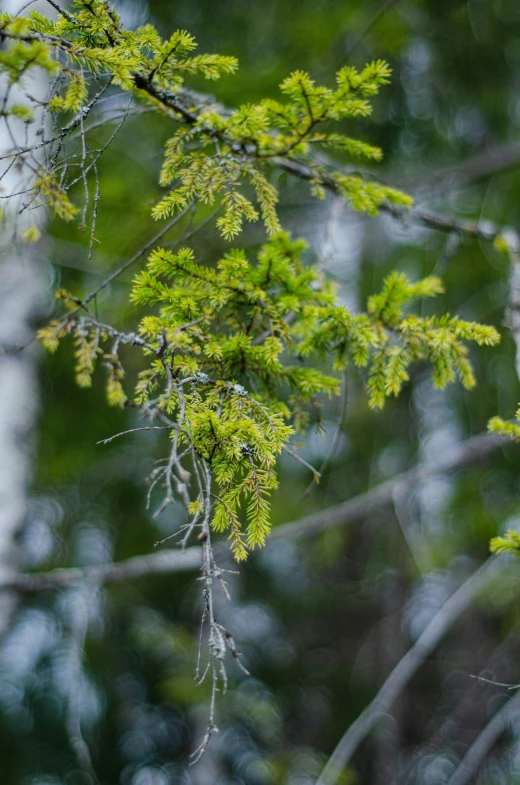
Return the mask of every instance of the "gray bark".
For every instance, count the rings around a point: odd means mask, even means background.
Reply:
[[[37,259],[36,249],[18,240],[29,225],[42,227],[45,217],[41,210],[28,210],[18,215],[24,197],[15,197],[8,200],[5,221],[0,239],[0,576],[4,577],[17,570],[20,564],[20,552],[16,545],[16,537],[25,519],[28,488],[30,477],[37,408],[37,351],[32,324],[43,306],[45,298],[45,274]],[[15,604],[15,597],[6,592],[0,595],[0,635],[7,629]],[[22,174],[13,166],[2,180],[3,194],[14,193],[19,190]],[[30,80],[30,93],[42,96],[46,89],[46,78],[40,74]],[[0,153],[12,148],[12,141],[4,122],[0,126]],[[22,0],[4,0],[3,10],[14,13],[23,5]],[[23,124],[12,124],[15,134],[24,132]],[[29,140],[36,129],[28,126]],[[23,102],[23,94],[15,96],[18,103]],[[6,87],[1,84],[0,93]]]

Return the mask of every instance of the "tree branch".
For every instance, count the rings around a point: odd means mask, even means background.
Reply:
[[[503,562],[495,557],[489,557],[451,596],[444,604],[413,645],[393,669],[374,698],[345,733],[336,747],[317,781],[315,785],[334,785],[350,761],[357,748],[378,722],[390,709],[398,696],[413,676],[460,616],[503,566]]]
[[[448,181],[454,182],[456,185],[465,186],[477,181],[511,169],[520,164],[520,146],[517,142],[509,144],[499,144],[492,146],[461,162],[443,167],[433,172],[423,172],[412,178],[402,180],[402,188],[435,188],[442,187]]]
[[[224,117],[229,117],[235,111],[220,104],[214,97],[184,88],[173,91],[160,88],[154,82],[150,75],[133,73],[133,80],[137,89],[146,93],[174,115],[174,119],[192,126],[200,123],[200,110],[211,106]],[[489,221],[480,221],[476,223],[447,217],[431,211],[418,208],[409,209],[383,202],[379,207],[380,211],[385,212],[400,221],[408,221],[421,224],[432,230],[458,234],[475,239],[486,241],[494,241],[502,232],[502,228]],[[291,158],[280,156],[271,158],[272,165],[296,177],[308,181],[318,181],[329,192],[337,194],[338,189],[333,177],[323,170],[323,163],[311,160],[313,168]],[[62,139],[78,126],[82,118],[81,112],[62,129],[55,139]],[[26,35],[22,40],[45,40],[65,46],[70,46],[67,41],[48,35]],[[222,135],[212,128],[201,125],[200,130],[207,133],[209,137],[219,139]],[[84,107],[89,110],[97,101],[107,85]],[[241,143],[237,141],[236,148],[247,154]],[[35,147],[23,151],[28,152],[50,142],[46,141]],[[8,34],[3,31],[4,36],[17,38],[16,34]],[[511,158],[515,159],[518,151],[511,151]],[[14,150],[13,155],[19,155],[22,150]],[[62,15],[67,16],[66,12],[61,11]]]
[[[379,210],[390,215],[394,218],[405,223],[418,223],[430,229],[447,233],[455,233],[473,239],[492,242],[503,233],[503,227],[498,226],[487,220],[474,222],[450,218],[426,209],[418,208],[406,208],[384,203],[379,206]],[[308,181],[315,179],[316,175],[308,166],[299,162],[282,158],[277,158],[272,161],[277,167],[296,177]],[[334,194],[338,194],[338,190],[333,178],[322,172],[320,180],[324,188]]]
[[[201,548],[194,546],[183,551],[179,549],[169,549],[143,556],[139,556],[119,562],[84,568],[71,568],[55,569],[47,572],[8,574],[0,576],[0,589],[7,589],[30,593],[48,589],[56,589],[76,582],[87,581],[94,583],[114,583],[152,575],[166,574],[183,571],[188,571],[200,568],[202,561],[202,553]]]
[[[491,242],[501,235],[503,229],[489,221],[473,222],[446,217],[440,214],[420,208],[409,209],[386,203],[379,205],[380,211],[388,214],[400,221],[418,223],[430,229],[443,232],[454,233],[474,239]],[[149,80],[136,74],[134,80],[137,87],[146,92],[168,108],[176,112],[183,122],[193,125],[198,121],[198,111],[201,107],[211,105],[226,117],[232,114],[232,110],[219,104],[213,97],[182,88],[176,93],[158,88]],[[316,180],[316,172],[304,164],[289,158],[276,157],[271,160],[273,165],[300,179],[307,181]],[[333,178],[322,171],[319,178],[323,187],[331,193],[338,194],[337,186]]]
[[[474,775],[498,739],[506,729],[512,715],[518,712],[520,708],[520,691],[517,691],[493,716],[472,744],[449,780],[448,785],[465,785]]]
[[[482,460],[498,448],[509,442],[506,438],[486,433],[466,440],[445,457],[438,461],[417,466],[351,499],[300,519],[274,528],[267,542],[282,538],[297,539],[308,536],[358,520],[377,508],[392,502],[396,490],[409,486],[415,486],[433,476],[458,470]],[[119,582],[156,574],[167,574],[199,568],[202,562],[201,548],[194,546],[183,551],[179,549],[168,549],[110,564],[83,568],[63,568],[37,573],[0,574],[0,590],[15,590],[23,592],[35,592],[47,589],[54,589],[74,582],[87,581],[102,583]]]
[[[365,516],[374,509],[388,503],[392,503],[395,491],[406,486],[415,486],[436,475],[448,473],[480,461],[498,448],[508,443],[507,439],[485,433],[468,439],[462,442],[444,457],[437,461],[425,463],[400,474],[353,498],[316,513],[311,514],[295,522],[286,523],[273,529],[270,535],[270,540],[282,537],[298,538],[307,536],[357,520]]]

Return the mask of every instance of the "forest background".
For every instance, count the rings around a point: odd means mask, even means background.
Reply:
[[[520,7],[504,0],[274,1],[180,0],[174,3],[127,1],[116,4],[127,28],[152,22],[165,37],[178,28],[194,34],[201,51],[238,56],[240,69],[209,88],[229,108],[278,94],[278,86],[291,71],[304,69],[319,83],[330,84],[339,66],[385,58],[393,69],[391,83],[375,98],[372,118],[351,124],[348,132],[384,149],[384,161],[369,168],[381,181],[411,193],[417,206],[407,217],[359,215],[333,195],[317,203],[298,180],[277,174],[282,226],[310,243],[310,258],[325,267],[345,303],[358,311],[392,269],[415,279],[435,273],[443,279],[447,293],[436,298],[435,309],[495,325],[501,334],[500,346],[471,352],[478,386],[468,392],[459,385],[436,391],[426,370],[418,365],[400,396],[380,411],[369,410],[361,371],[348,370],[344,396],[324,402],[322,432],[310,432],[299,454],[316,467],[327,461],[320,484],[309,487],[313,474],[286,455],[280,460],[280,489],[273,497],[274,542],[248,560],[230,580],[231,601],[220,608],[251,676],[229,664],[230,690],[218,697],[217,722],[220,730],[197,765],[188,762],[206,728],[208,690],[194,681],[202,600],[196,570],[116,577],[101,583],[68,580],[41,592],[42,581],[11,586],[0,646],[0,756],[3,780],[10,785],[79,785],[94,780],[125,785],[314,783],[345,732],[342,770],[334,780],[344,785],[506,783],[520,782],[520,702],[506,685],[518,682],[520,563],[489,556],[489,539],[518,525],[520,453],[517,446],[485,434],[491,416],[512,417],[520,397],[515,358],[511,255],[492,241],[503,227],[520,227]],[[6,393],[0,425],[4,498],[13,471],[30,473],[17,498],[16,558],[24,570],[101,566],[159,551],[153,545],[173,531],[171,509],[154,519],[146,506],[146,479],[161,448],[161,434],[139,433],[101,445],[110,435],[140,425],[134,412],[107,407],[102,383],[83,390],[74,383],[72,347],[50,356],[32,342],[23,353],[1,357],[1,363],[22,363],[38,376],[18,424],[27,449],[19,456],[7,437],[13,419]],[[37,260],[30,324],[42,325],[55,308],[54,289],[89,291],[151,239],[150,206],[163,194],[157,183],[169,127],[153,115],[130,113],[99,164],[101,203],[92,262],[87,261],[88,238],[75,223],[52,222],[30,252]],[[96,307],[130,329],[135,309],[128,304],[129,285],[142,259],[100,294]],[[192,235],[190,246],[205,260],[218,260],[228,247],[209,222]],[[122,100],[107,107],[96,132],[104,142],[126,111]],[[266,238],[260,223],[246,227],[239,244],[252,254]],[[13,302],[11,282],[4,274],[1,298],[5,322]],[[208,84],[193,79],[189,85],[208,92]],[[470,678],[476,674],[506,686]]]

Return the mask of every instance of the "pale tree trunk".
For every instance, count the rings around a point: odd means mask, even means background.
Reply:
[[[5,221],[0,239],[0,574],[4,575],[19,568],[21,555],[15,541],[26,516],[28,487],[30,478],[37,409],[37,351],[32,324],[43,306],[45,298],[45,275],[42,262],[38,258],[38,247],[22,243],[19,239],[28,225],[37,225],[41,230],[45,217],[42,210],[27,210],[18,216],[24,197],[7,200]],[[3,591],[0,595],[0,635],[5,632],[16,604],[16,597]],[[16,193],[22,174],[13,166],[2,180],[3,194]],[[27,77],[31,95],[42,96],[47,89],[47,80],[42,71]],[[0,123],[0,154],[14,145],[4,123]],[[14,13],[23,5],[23,0],[4,0],[3,10]],[[11,127],[17,133],[25,133],[24,125],[13,123]],[[33,139],[37,127],[28,126],[29,140]],[[23,102],[23,94],[19,90],[16,96],[17,103]],[[4,92],[5,84],[1,84],[0,93]]]

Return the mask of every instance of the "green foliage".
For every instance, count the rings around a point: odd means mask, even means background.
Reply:
[[[10,86],[22,82],[25,76],[30,69],[40,68],[53,76],[59,70],[59,64],[53,57],[53,49],[48,43],[35,37],[33,33],[33,26],[30,19],[10,15],[4,12],[0,17],[0,36],[9,38],[10,43],[4,50],[0,51],[0,72],[6,76]]]
[[[216,222],[224,238],[231,239],[241,231],[244,221],[255,221],[261,216],[269,235],[281,231],[276,211],[278,192],[267,176],[271,164],[285,162],[285,167],[301,166],[314,194],[322,199],[326,181],[355,209],[374,215],[383,202],[409,206],[411,199],[398,190],[339,171],[332,164],[316,163],[310,152],[323,147],[356,159],[380,161],[381,149],[328,129],[331,124],[351,118],[366,117],[371,113],[370,99],[389,81],[390,69],[384,61],[375,61],[360,71],[348,66],[337,71],[335,90],[316,85],[306,72],[296,71],[283,81],[280,89],[286,101],[267,99],[257,104],[245,104],[232,113],[213,103],[202,103],[181,92],[185,77],[198,74],[212,81],[235,71],[238,63],[234,57],[210,54],[191,55],[197,44],[187,31],[177,31],[165,41],[150,24],[133,31],[124,30],[114,8],[102,0],[74,0],[74,13],[60,15],[55,23],[34,10],[25,19],[2,14],[0,34],[8,45],[0,54],[0,69],[12,84],[21,82],[28,70],[39,67],[51,73],[60,72],[47,106],[52,113],[72,112],[79,118],[88,104],[90,85],[87,75],[96,79],[108,76],[111,84],[135,93],[154,108],[182,124],[168,142],[160,183],[174,188],[152,208],[154,219],[165,218],[198,200],[211,205],[219,197],[224,212]],[[76,213],[52,169],[41,174],[34,186],[57,216],[69,221]],[[14,103],[3,111],[30,121],[30,111]],[[252,189],[257,205],[249,196]]]
[[[497,416],[490,419],[488,426],[488,431],[513,439],[520,439],[520,425],[516,422],[506,421]],[[517,420],[519,420],[519,412],[517,412]]]
[[[340,134],[323,132],[321,128],[329,123],[360,116],[365,117],[371,113],[370,99],[388,79],[390,70],[386,63],[378,61],[367,66],[360,73],[353,68],[343,68],[337,73],[337,90],[317,86],[305,72],[296,71],[279,87],[288,100],[283,102],[267,99],[256,105],[244,105],[231,114],[220,111],[218,107],[210,107],[198,113],[197,124],[205,136],[204,150],[195,155],[190,147],[195,135],[193,128],[182,128],[169,140],[161,176],[161,185],[181,181],[153,210],[155,218],[167,217],[196,199],[212,204],[218,193],[224,192],[223,204],[226,211],[217,223],[224,237],[231,238],[241,231],[243,220],[254,221],[259,216],[251,201],[237,191],[244,181],[253,186],[267,231],[272,234],[280,230],[275,210],[277,193],[262,171],[270,163],[281,158],[291,161],[303,160],[309,168],[307,175],[317,196],[322,197],[325,168],[314,163],[308,157],[312,148],[323,147],[338,150],[354,158],[380,160],[382,154],[380,149]],[[400,191],[334,171],[327,174],[327,178],[355,209],[375,214],[381,202],[409,205],[412,201]]]
[[[488,430],[492,432],[510,439],[520,440],[520,405],[517,409],[515,416],[515,421],[508,421],[496,416],[490,419],[488,423]]]
[[[37,242],[41,237],[41,233],[37,226],[31,225],[23,233],[22,237],[26,242],[33,243]]]
[[[157,315],[144,317],[139,330],[146,340],[155,343],[164,336],[167,344],[176,354],[173,370],[184,374],[203,373],[211,375],[216,373],[252,388],[268,403],[278,401],[280,387],[288,384],[293,394],[308,401],[317,391],[337,389],[337,382],[311,368],[296,367],[282,363],[282,354],[295,357],[297,347],[293,335],[295,325],[308,308],[325,307],[335,300],[332,286],[323,282],[318,270],[303,265],[301,254],[306,245],[301,241],[292,242],[286,234],[280,234],[262,248],[256,266],[250,264],[243,251],[233,250],[221,259],[215,270],[196,263],[188,248],[175,254],[159,249],[152,253],[146,270],[136,277],[131,298],[137,304],[161,306]]]
[[[319,396],[337,393],[339,380],[316,367],[316,359],[340,372],[350,363],[367,369],[368,405],[381,408],[388,396],[400,393],[413,362],[428,361],[437,388],[459,378],[467,389],[475,384],[465,341],[491,346],[499,340],[494,328],[447,316],[416,316],[409,309],[414,300],[432,297],[443,290],[438,279],[431,276],[413,284],[403,273],[393,273],[385,281],[381,292],[369,298],[366,313],[352,313],[338,302],[333,286],[301,259],[305,245],[282,234],[276,210],[279,193],[268,177],[273,165],[308,182],[315,197],[323,198],[325,187],[343,196],[352,208],[374,215],[382,203],[407,206],[412,200],[399,191],[341,170],[323,155],[331,151],[355,160],[380,161],[381,149],[339,132],[336,124],[370,116],[372,99],[389,80],[390,68],[378,59],[359,71],[350,66],[338,70],[334,89],[320,86],[304,71],[295,71],[279,86],[283,98],[244,104],[231,111],[186,89],[184,78],[197,74],[212,81],[237,69],[235,57],[193,53],[196,43],[187,31],[177,31],[165,41],[150,24],[133,31],[125,30],[115,9],[103,0],[74,0],[73,13],[63,12],[55,22],[34,11],[24,18],[2,15],[0,71],[11,85],[21,85],[30,69],[41,68],[57,77],[45,108],[54,114],[57,129],[55,153],[35,173],[33,190],[58,218],[70,221],[79,213],[67,191],[82,179],[87,195],[81,224],[83,228],[89,202],[84,119],[108,87],[130,92],[178,126],[167,143],[159,185],[171,189],[152,209],[154,219],[166,218],[193,205],[221,203],[217,226],[225,239],[236,237],[245,222],[262,218],[271,240],[263,246],[254,265],[239,248],[226,253],[215,268],[196,262],[191,251],[154,250],[145,269],[135,279],[130,300],[146,311],[135,333],[123,333],[93,317],[83,301],[62,290],[57,293],[71,313],[40,331],[42,342],[53,352],[64,335],[74,334],[77,384],[89,387],[98,360],[107,372],[107,399],[112,406],[133,405],[165,422],[173,437],[167,473],[167,503],[173,499],[172,473],[192,518],[191,526],[211,519],[214,530],[229,531],[235,558],[244,559],[248,548],[263,544],[270,527],[269,496],[277,483],[275,462],[293,432],[305,428]],[[132,396],[123,386],[125,370],[118,351],[124,343],[139,348],[147,359]],[[82,175],[67,181],[68,163],[60,159],[64,137],[78,126],[82,143]],[[4,115],[29,123],[32,116],[10,101],[9,91],[4,102]],[[58,125],[61,113],[72,114],[64,126]],[[24,239],[39,239],[31,228]],[[190,472],[182,465],[180,456],[191,463]],[[187,490],[192,473],[196,490]]]
[[[52,210],[56,216],[64,220],[68,221],[72,220],[79,210],[73,205],[64,191],[53,173],[42,168],[35,180],[34,188],[37,193],[41,193],[44,201]]]
[[[63,95],[56,95],[52,97],[49,103],[49,107],[52,112],[67,111],[78,113],[88,97],[88,86],[86,81],[81,73],[73,70],[64,68],[63,71],[64,76],[68,77],[70,81]]]
[[[511,554],[515,556],[520,556],[520,535],[516,530],[509,529],[504,536],[498,536],[491,539],[490,546],[490,550],[492,553],[503,554]]]
[[[87,263],[81,224],[88,226],[95,192],[95,170],[88,171],[89,211],[85,216],[81,205],[68,227],[55,221],[49,229],[55,241],[30,250],[37,255],[52,253],[56,277],[77,296],[62,293],[57,323],[45,329],[50,347],[70,333],[70,344],[77,341],[76,373],[93,391],[71,388],[70,351],[42,360],[42,389],[46,416],[40,418],[39,467],[35,468],[35,491],[50,494],[64,507],[65,520],[48,522],[56,541],[52,552],[44,548],[33,568],[92,564],[91,538],[83,536],[93,525],[113,547],[113,559],[125,559],[149,551],[156,537],[188,532],[183,522],[201,521],[210,506],[214,530],[224,539],[230,534],[235,553],[241,558],[248,550],[248,527],[257,539],[269,518],[269,494],[278,474],[283,488],[272,499],[273,515],[278,521],[295,520],[325,504],[335,504],[375,485],[381,478],[409,468],[419,447],[449,419],[450,433],[474,432],[500,401],[501,412],[515,413],[510,391],[515,388],[510,340],[483,360],[492,362],[480,389],[468,396],[460,388],[446,398],[429,393],[424,382],[430,360],[423,358],[419,369],[398,330],[404,319],[442,313],[440,299],[399,302],[373,284],[394,268],[412,270],[414,280],[434,268],[441,270],[449,257],[450,304],[452,314],[458,313],[456,302],[498,326],[505,297],[506,260],[490,251],[490,246],[450,235],[445,254],[441,232],[412,232],[406,219],[401,231],[383,248],[368,229],[360,243],[361,264],[349,285],[374,296],[349,312],[332,298],[327,309],[336,307],[338,324],[331,318],[322,338],[324,350],[302,351],[302,345],[324,325],[310,303],[296,318],[290,310],[280,326],[289,328],[284,350],[273,358],[291,375],[269,387],[252,367],[244,380],[240,369],[224,372],[217,358],[236,328],[226,326],[237,303],[207,305],[223,286],[208,283],[185,314],[178,313],[180,326],[210,312],[200,326],[209,340],[168,328],[167,298],[129,306],[123,280],[91,299],[85,292],[103,282],[167,222],[151,227],[147,205],[156,195],[148,163],[181,127],[186,133],[184,148],[188,164],[200,156],[201,190],[223,175],[220,163],[210,166],[228,141],[208,136],[197,118],[212,111],[227,120],[232,115],[214,101],[173,85],[174,72],[160,85],[161,72],[151,80],[150,94],[145,71],[132,96],[111,83],[82,126],[78,125],[65,138],[66,154],[53,159],[62,139],[39,152],[57,187],[77,207],[84,194],[82,181],[73,190],[67,188],[81,173],[82,140],[87,142],[86,168],[120,121],[110,107],[128,107],[130,119],[137,104],[148,111],[123,126],[115,153],[100,164],[100,225],[95,235],[102,243]],[[468,164],[481,147],[480,137],[458,121],[461,107],[464,115],[481,117],[492,138],[508,140],[514,130],[507,112],[516,93],[512,12],[507,20],[503,2],[472,4],[471,26],[463,4],[397,3],[372,25],[380,1],[327,4],[325,13],[310,2],[231,3],[217,15],[209,2],[180,3],[190,7],[190,31],[220,52],[241,52],[240,76],[209,83],[236,108],[244,104],[256,134],[253,110],[267,93],[289,107],[294,101],[289,95],[275,92],[285,75],[300,65],[316,78],[316,84],[337,87],[329,80],[345,49],[355,42],[357,56],[371,60],[383,56],[407,64],[406,79],[380,91],[376,124],[361,116],[319,124],[314,133],[328,139],[308,144],[308,152],[296,148],[283,157],[259,160],[252,146],[246,149],[252,177],[258,170],[269,186],[278,184],[274,171],[298,171],[319,196],[340,181],[356,206],[371,208],[376,194],[376,181],[365,200],[360,170],[377,172],[379,154],[361,128],[369,125],[370,140],[385,148],[385,179],[400,174],[463,226],[473,218],[479,231],[490,227],[483,218],[503,216],[517,226],[518,179],[513,171],[486,202],[482,218],[476,204],[481,207],[488,181],[486,174],[475,182]],[[339,738],[373,694],[373,673],[354,668],[361,640],[373,635],[374,625],[415,591],[417,571],[390,509],[385,526],[377,523],[386,516],[371,514],[362,526],[329,528],[334,509],[321,514],[326,530],[309,540],[299,554],[298,575],[303,581],[287,581],[287,559],[271,560],[267,571],[259,564],[233,580],[246,582],[239,590],[269,614],[274,607],[278,629],[263,627],[273,645],[246,646],[246,666],[251,663],[258,679],[234,691],[235,671],[230,672],[230,693],[217,696],[218,724],[254,736],[244,779],[286,782],[301,776],[318,778],[324,759],[316,751],[319,739]],[[185,708],[188,721],[195,705],[212,698],[207,683],[197,687],[193,679],[199,628],[193,636],[193,595],[206,592],[205,584],[187,578],[185,573],[139,579],[138,591],[116,586],[98,595],[111,621],[84,644],[89,679],[93,679],[103,705],[113,707],[86,729],[100,781],[146,777],[142,763],[125,745],[130,723],[140,716],[148,736],[146,768],[155,766],[182,780],[189,735],[182,731],[186,747],[176,748],[180,722],[165,736],[164,747],[144,717],[170,724],[175,703]],[[518,451],[486,453],[485,463],[493,469],[488,473],[480,460],[477,474],[468,467],[449,474],[450,492],[435,511],[435,525],[416,528],[412,553],[425,575],[436,569],[448,589],[462,580],[460,553],[482,554],[482,545],[501,528],[517,504]],[[6,674],[23,699],[23,717],[15,707],[4,715],[5,779],[8,783],[49,777],[64,779],[77,767],[64,734],[68,697],[58,690],[61,709],[56,703],[54,680],[59,684],[60,668],[53,668],[55,679],[47,679],[48,665],[68,641],[59,639],[27,676],[29,682],[42,675],[44,691],[28,689],[19,673]],[[260,457],[277,452],[269,423],[251,399],[268,411],[286,406],[290,419],[282,418],[283,426],[301,429],[320,416],[319,376],[328,375],[334,382],[347,362],[346,407],[326,403],[323,413],[331,443],[323,483],[302,502],[298,501],[308,479],[300,467],[280,468]],[[61,68],[45,137],[78,122],[80,109],[86,108],[111,79],[105,31],[111,23],[100,26],[93,53],[83,63],[53,49]],[[143,466],[158,458],[150,484],[153,511],[167,481],[163,474],[151,490],[178,437],[180,458],[192,442],[186,427],[181,434],[164,417],[176,425],[184,412],[195,431],[198,467],[209,466],[211,451],[212,497],[200,497],[192,451],[182,458],[186,475],[172,463],[172,482],[176,505],[158,521],[161,534],[143,509]],[[492,612],[494,641],[503,640],[517,625],[514,570],[500,575],[495,591],[479,598],[470,644],[487,654],[486,637]],[[224,178],[213,205],[232,206],[216,215],[229,236],[248,220],[246,211],[261,212],[249,172],[236,166],[236,179],[231,189]],[[307,704],[287,691],[287,667],[300,685],[318,680],[331,697],[318,717],[321,731],[309,740]],[[27,132],[32,138],[42,110],[31,103],[29,110],[13,92],[6,116],[24,146],[26,129],[22,125],[36,119]],[[160,319],[166,332],[137,336],[148,346],[132,342],[119,353],[118,336],[98,319],[132,332],[141,318]],[[227,249],[208,231],[194,240],[196,266],[218,273],[214,263]],[[177,256],[179,238],[198,229],[211,211],[194,207],[161,242]],[[77,584],[53,605],[52,592],[45,595],[50,626],[62,615],[65,636]],[[406,394],[391,403],[390,411],[368,412],[359,379],[368,379],[372,404],[403,386]],[[162,30],[183,10],[178,4],[157,3],[151,9]],[[169,430],[125,435],[109,447],[94,447],[95,441],[136,426],[171,428]],[[244,745],[221,745],[216,754],[238,772]],[[443,189],[452,183],[443,173],[459,167],[469,175],[457,190],[456,202]],[[327,236],[326,228],[314,226],[323,211],[305,207],[306,233]],[[281,194],[279,216],[294,218],[294,187]],[[165,406],[172,357],[181,389]],[[157,282],[174,291],[185,286],[178,275],[153,274]],[[420,679],[407,692],[408,714],[422,701]],[[458,660],[467,660],[468,637],[454,635],[452,642]],[[329,248],[336,245],[340,219],[332,204]],[[151,382],[144,371],[138,382],[146,387],[146,397],[134,392],[137,368],[157,375]],[[504,663],[500,681],[515,680],[514,661]],[[502,16],[501,34],[493,36],[492,8]],[[183,186],[175,170],[163,194]],[[195,386],[189,381],[189,363],[197,364],[200,375]],[[506,781],[509,774],[507,755],[496,763]],[[212,405],[211,393],[224,393],[222,410]],[[150,52],[165,42],[150,30]],[[183,501],[183,482],[189,494],[185,519],[178,502]],[[103,387],[116,408],[102,410]],[[341,650],[341,668],[327,667],[335,662],[330,650]],[[352,670],[350,698],[345,696],[345,672]],[[242,402],[246,417],[232,410],[230,384],[237,407]],[[31,515],[24,537],[29,545],[34,538]],[[25,156],[15,163],[25,167],[25,182],[32,184]],[[242,244],[259,242],[259,225]],[[199,527],[187,541],[204,545]],[[362,773],[378,778],[377,760]],[[239,283],[250,284],[250,272],[235,274]],[[74,91],[86,85],[87,97],[74,99]],[[344,779],[356,780],[353,764],[344,772]],[[401,750],[410,751],[409,739],[401,733]],[[258,267],[256,255],[248,251],[248,265]],[[301,738],[307,747],[291,747],[291,739]],[[441,660],[437,669],[440,682],[447,672]],[[34,722],[35,732],[27,734],[21,725]],[[228,154],[243,163],[243,149]],[[136,678],[143,686],[141,700],[135,691]],[[56,709],[50,722],[46,710],[50,702]],[[386,637],[400,634],[384,629],[380,651]],[[131,680],[114,678],[119,673],[136,675]],[[66,307],[70,311],[69,322],[60,319]],[[480,28],[478,45],[470,27]],[[509,58],[497,58],[497,44]],[[288,737],[283,718],[291,715]],[[182,73],[189,88],[192,72]],[[520,423],[509,434],[520,437]],[[282,133],[275,118],[272,133]],[[243,331],[249,322],[236,318]],[[218,572],[211,573],[218,592]],[[232,17],[241,19],[239,32]]]
[[[368,394],[370,407],[381,408],[387,396],[397,395],[409,377],[408,370],[410,363],[425,360],[431,364],[434,386],[442,388],[458,377],[466,388],[471,388],[475,382],[464,341],[472,340],[479,345],[495,345],[500,337],[493,327],[460,320],[450,315],[423,317],[405,314],[403,309],[415,298],[431,297],[443,290],[439,279],[431,276],[413,284],[403,273],[392,273],[385,281],[381,293],[369,297],[366,314],[352,314],[343,306],[334,305],[316,309],[310,313],[310,326],[305,324],[302,331],[304,336],[300,349],[302,354],[307,355],[314,351],[322,357],[332,356],[335,369],[341,371],[350,361],[359,367],[369,366]]]
[[[441,387],[459,377],[467,387],[475,383],[463,341],[472,340],[479,344],[495,344],[499,338],[494,328],[449,317],[419,317],[405,314],[404,309],[413,299],[433,296],[443,290],[438,279],[430,277],[413,284],[402,274],[392,274],[385,281],[381,292],[369,298],[367,313],[355,315],[337,302],[335,291],[318,269],[304,264],[302,256],[306,244],[281,233],[262,246],[254,265],[240,249],[229,251],[213,269],[196,262],[189,248],[174,253],[159,248],[151,254],[146,268],[134,278],[131,302],[146,309],[136,334],[122,334],[87,317],[69,316],[43,329],[39,334],[45,345],[54,351],[61,336],[73,331],[76,343],[76,379],[81,386],[89,386],[97,357],[101,357],[108,371],[107,398],[112,405],[125,405],[128,397],[122,386],[124,372],[117,352],[120,342],[140,346],[150,361],[140,373],[135,390],[135,404],[147,412],[154,408],[172,418],[176,449],[191,451],[210,468],[216,488],[212,496],[212,526],[217,531],[228,531],[236,559],[245,559],[248,548],[263,545],[270,526],[269,495],[277,485],[276,460],[293,432],[309,422],[305,407],[319,395],[337,393],[340,381],[303,361],[313,353],[341,370],[350,362],[368,368],[369,405],[380,408],[388,395],[398,395],[412,362],[425,359],[432,363],[434,384]],[[191,501],[190,511],[198,520],[209,501],[200,495]],[[58,295],[74,310],[79,301],[62,290]],[[115,339],[114,345],[107,353],[100,344]],[[243,512],[248,523],[245,530],[240,522]]]

